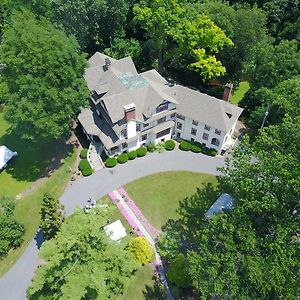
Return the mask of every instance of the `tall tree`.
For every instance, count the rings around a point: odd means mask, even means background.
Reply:
[[[189,61],[188,66],[201,74],[202,78],[207,79],[219,76],[225,73],[225,69],[220,61],[216,59],[215,54],[226,45],[232,45],[232,42],[219,27],[214,24],[208,17],[200,12],[196,11],[194,6],[190,6],[185,2],[180,3],[176,0],[162,1],[164,0],[155,0],[149,4],[145,1],[141,1],[141,3],[134,6],[134,21],[146,30],[148,36],[154,42],[158,55],[158,66],[159,72],[163,72],[164,61],[173,59],[178,61],[178,57],[187,57]]]
[[[79,51],[78,45],[73,37],[67,37],[63,31],[57,29],[45,19],[37,20],[31,12],[25,10],[18,12],[13,16],[11,26],[5,30],[2,44],[0,48],[0,59],[3,66],[1,70],[1,76],[6,87],[0,89],[2,93],[0,96],[6,103],[5,117],[11,124],[16,133],[27,139],[59,139],[63,137],[67,137],[71,129],[71,122],[81,106],[87,103],[88,90],[83,77],[86,62],[85,58]]]
[[[31,286],[28,290],[28,295],[30,299],[35,299],[39,297],[49,297],[52,299],[107,299],[119,296],[123,293],[129,282],[137,266],[131,253],[125,249],[125,242],[117,243],[113,241],[104,233],[103,226],[107,224],[107,212],[102,208],[92,210],[89,214],[85,214],[79,209],[75,214],[64,223],[60,231],[54,239],[45,242],[41,248],[39,255],[48,262],[39,268]]]
[[[44,234],[45,238],[46,239],[50,239],[54,237],[60,229],[64,220],[63,211],[63,209],[59,202],[59,200],[50,195],[51,194],[45,193],[43,199],[40,213],[41,217],[41,224],[40,226]]]

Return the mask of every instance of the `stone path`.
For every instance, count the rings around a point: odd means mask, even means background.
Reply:
[[[120,194],[117,190],[114,190],[113,192],[121,205],[127,212],[129,215],[134,221],[138,227],[138,228],[143,234],[153,248],[155,253],[155,262],[156,266],[158,266],[157,270],[160,276],[161,281],[165,289],[167,296],[169,300],[173,300],[173,297],[169,288],[161,259],[156,247],[155,242],[151,236],[143,225],[130,208],[126,203]]]

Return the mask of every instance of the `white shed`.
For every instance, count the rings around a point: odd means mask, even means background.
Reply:
[[[223,209],[230,210],[232,210],[234,206],[234,200],[231,195],[227,194],[228,193],[223,193],[213,204],[208,210],[205,214],[205,215],[207,218],[211,218],[215,213],[218,213],[223,211]]]
[[[111,238],[111,240],[117,241],[127,236],[126,231],[120,220],[118,220],[104,227],[104,229],[105,233]]]

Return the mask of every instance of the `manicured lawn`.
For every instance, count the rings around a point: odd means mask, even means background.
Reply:
[[[153,270],[148,266],[143,266],[138,269],[134,277],[132,280],[130,285],[123,296],[118,299],[125,300],[129,300],[136,299],[134,300],[153,299],[157,300],[162,299],[166,299],[163,289],[161,285],[157,286],[153,278]]]
[[[29,242],[35,234],[40,222],[39,212],[44,192],[50,192],[53,196],[58,197],[62,194],[71,176],[70,167],[73,167],[75,161],[78,154],[77,151],[72,150],[64,160],[61,166],[52,174],[50,178],[46,180],[36,189],[27,196],[17,201],[15,213],[16,216],[19,221],[24,224],[25,230],[24,241],[20,247],[14,250],[10,251],[6,257],[0,261],[0,276],[7,272],[23,253]]]
[[[37,142],[35,143],[22,140],[11,133],[9,124],[4,120],[3,113],[0,113],[0,145],[4,145],[14,151],[18,152],[18,156],[12,159],[12,160],[8,167],[4,171],[0,173],[0,195],[15,196],[19,194],[31,185],[31,183],[38,179],[45,171],[55,157],[59,157],[62,155],[61,150],[61,146],[59,143]]]
[[[203,184],[210,182],[214,184],[216,183],[216,178],[211,175],[188,172],[164,172],[145,177],[126,185],[125,188],[131,197],[135,202],[152,225],[159,229],[165,224],[168,219],[176,219],[178,216],[176,210],[179,206],[179,201],[194,194],[197,188],[203,187]]]
[[[239,87],[238,88],[235,92],[231,97],[230,102],[233,104],[238,105],[238,104],[243,98],[245,94],[249,89],[249,82],[247,81],[243,81],[239,83]]]

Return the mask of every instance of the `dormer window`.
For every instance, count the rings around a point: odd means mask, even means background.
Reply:
[[[156,113],[159,113],[167,110],[168,108],[168,103],[166,103],[159,105],[156,109]]]
[[[231,116],[232,118],[232,114],[226,112],[226,114],[230,120]]]
[[[208,131],[210,131],[210,129],[211,127],[207,125],[205,125],[204,129]]]
[[[121,130],[120,137],[121,139],[126,138],[127,134],[127,130],[126,129],[122,129],[124,130]]]
[[[217,129],[215,129],[215,134],[220,135],[221,134],[221,130]]]

